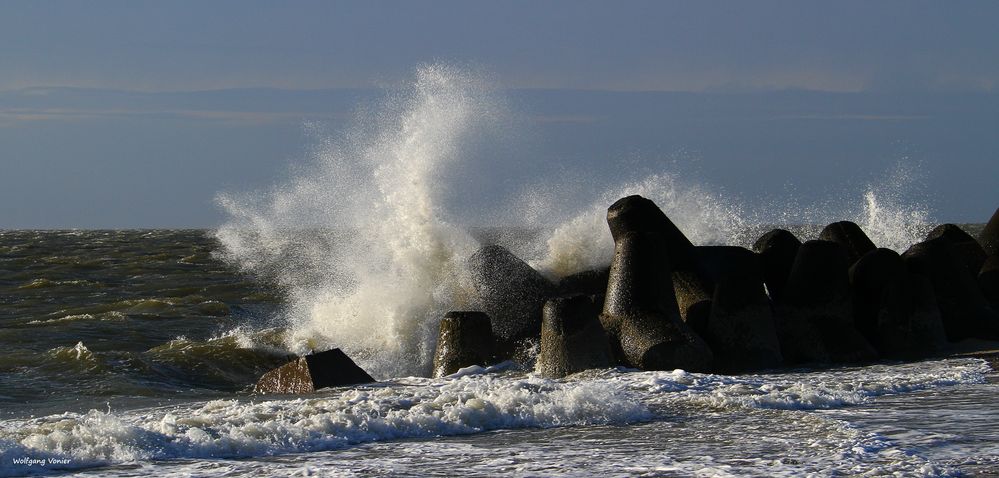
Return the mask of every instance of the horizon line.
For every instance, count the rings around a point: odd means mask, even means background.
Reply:
[[[999,95],[999,89],[944,89],[934,88],[897,90],[865,89],[854,90],[836,89],[821,89],[801,87],[734,87],[730,88],[712,87],[701,89],[629,89],[607,88],[551,87],[498,87],[495,91],[518,92],[576,92],[634,94],[701,94],[740,95],[782,93],[809,93],[835,95],[875,94],[894,95],[928,94],[947,95],[960,94],[983,95]],[[115,88],[63,85],[38,85],[14,88],[0,88],[0,94],[41,92],[46,91],[68,91],[147,94],[151,95],[168,94],[212,93],[242,91],[248,92],[257,91],[313,93],[328,92],[380,92],[404,90],[405,86],[400,88],[368,86],[364,87],[355,86],[333,87],[307,87],[299,88],[263,85],[255,86],[238,86],[215,88],[169,89]]]

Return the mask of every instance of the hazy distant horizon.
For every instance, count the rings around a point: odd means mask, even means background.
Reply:
[[[905,190],[928,207],[936,220],[951,222],[984,222],[999,204],[998,173],[999,93],[835,93],[797,90],[741,92],[621,92],[582,90],[515,89],[499,91],[513,113],[515,157],[470,173],[475,192],[494,199],[517,192],[515,186],[482,184],[486,178],[501,177],[522,181],[565,174],[611,179],[628,173],[667,172],[728,195],[755,208],[792,192],[797,201],[831,201],[841,189],[879,181],[898,165],[906,166],[916,181]],[[284,90],[271,88],[159,93],[71,88],[47,88],[0,92],[0,140],[6,157],[17,158],[0,178],[0,203],[13,206],[0,209],[0,228],[214,228],[225,219],[213,200],[217,193],[261,191],[281,182],[293,169],[302,167],[321,136],[334,138],[351,125],[358,107],[377,105],[386,90],[362,89]]]
[[[860,1],[824,2],[525,1],[488,2],[300,1],[277,4],[257,0],[202,2],[38,2],[17,0],[4,3],[0,26],[0,205],[0,228],[214,227],[225,219],[213,198],[220,192],[257,192],[281,183],[322,142],[351,126],[357,108],[372,108],[385,92],[405,87],[420,64],[443,63],[478,72],[507,96],[511,130],[502,149],[448,194],[474,193],[467,206],[516,194],[533,181],[576,183],[626,177],[628,170],[677,174],[757,211],[790,197],[805,203],[849,202],[866,183],[876,183],[899,167],[914,177],[904,194],[926,206],[938,221],[985,221],[999,203],[999,98],[999,48],[993,20],[999,16],[999,2]]]

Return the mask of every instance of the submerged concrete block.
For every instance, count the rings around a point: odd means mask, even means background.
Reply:
[[[982,291],[987,300],[992,304],[993,310],[999,310],[999,255],[993,255],[986,260],[978,275],[978,281]]]
[[[984,228],[979,235],[978,241],[988,256],[994,256],[999,255],[999,209],[998,207]]]
[[[779,367],[783,362],[783,358],[770,303],[765,293],[762,280],[759,276],[743,275],[733,275],[719,281],[714,289],[707,333],[703,336],[714,352],[716,369],[725,373],[738,373]]]
[[[284,365],[266,373],[260,378],[254,389],[255,393],[281,393],[292,394],[309,393],[326,387],[342,386],[375,382],[373,378],[357,365],[345,354],[339,349],[334,349],[324,352],[311,354],[296,359]]]
[[[669,370],[677,368],[693,371],[710,371],[713,358],[710,347],[680,319],[675,299],[664,239],[659,232],[619,232],[615,245],[615,250],[601,322],[612,338],[612,345],[622,361],[634,367],[649,370]]]
[[[820,232],[819,239],[833,242],[842,245],[847,254],[849,264],[852,264],[861,257],[872,250],[876,248],[874,243],[856,223],[849,221],[840,221],[828,225]]]
[[[877,352],[855,327],[848,270],[848,256],[842,245],[833,242],[816,240],[804,242],[799,250],[782,300],[777,305],[778,330],[785,359],[792,363],[799,362],[821,361],[825,358],[834,362],[858,363],[877,359]],[[817,335],[821,339],[819,344],[814,342]]]
[[[440,323],[438,340],[434,356],[433,371],[433,377],[441,377],[455,373],[462,368],[474,365],[487,366],[494,360],[495,348],[495,341],[491,328],[490,318],[485,313],[474,311],[452,311],[447,313]]]
[[[690,240],[681,232],[653,201],[638,195],[632,195],[620,199],[610,206],[607,213],[607,220],[612,236],[616,242],[623,234],[635,232],[653,232],[661,235],[664,251],[671,265],[675,267],[680,267],[686,264],[691,257],[694,247]]]
[[[498,245],[489,245],[481,248],[469,258],[467,265],[478,304],[491,320],[493,334],[501,344],[501,348],[512,349],[515,343],[527,339],[537,339],[540,333],[543,306],[546,300],[555,295],[556,287],[528,264],[518,258],[505,248]]]
[[[594,368],[606,368],[614,365],[609,339],[599,320],[600,307],[593,296],[574,295],[550,299],[545,305],[540,348],[536,369],[544,376],[556,378]]]
[[[943,238],[952,244],[954,252],[974,277],[982,268],[987,256],[984,250],[976,239],[959,227],[953,224],[943,224],[938,226],[928,233],[926,239],[929,240],[939,238]]]
[[[799,247],[801,246],[801,241],[788,231],[781,229],[774,229],[760,237],[753,245],[753,250],[760,255],[763,272],[763,276],[770,298],[778,301],[784,290]]]
[[[993,310],[983,294],[978,282],[956,253],[951,242],[941,237],[914,244],[902,256],[909,271],[928,278],[933,288],[947,334],[948,339],[952,342],[970,338],[994,339],[999,338],[999,315]]]

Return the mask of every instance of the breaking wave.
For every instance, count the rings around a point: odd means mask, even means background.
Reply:
[[[878,245],[902,251],[928,229],[929,216],[924,207],[905,204],[905,174],[890,173],[886,184],[871,184],[860,196],[835,200],[835,206],[791,207],[796,201],[783,201],[784,207],[754,210],[748,201],[665,170],[615,183],[591,178],[586,194],[578,194],[579,185],[555,185],[540,177],[537,186],[510,192],[503,204],[507,212],[495,212],[496,205],[482,205],[473,191],[459,194],[472,176],[490,174],[486,162],[494,160],[495,150],[518,141],[507,126],[521,121],[494,86],[482,75],[452,66],[436,64],[419,68],[408,87],[389,93],[379,105],[358,112],[355,126],[338,135],[323,133],[319,126],[310,126],[317,139],[307,164],[297,169],[287,181],[263,194],[221,194],[218,199],[231,218],[215,233],[223,246],[220,256],[243,270],[274,282],[284,293],[287,308],[284,326],[287,349],[298,354],[340,346],[376,378],[428,375],[440,319],[446,311],[473,306],[462,263],[479,245],[468,224],[504,226],[511,250],[553,279],[610,264],[614,247],[605,223],[606,206],[624,195],[639,194],[654,200],[695,244],[751,245],[763,225],[820,224],[849,218],[862,225]],[[803,240],[819,231],[803,230]],[[505,178],[489,178],[500,185]]]
[[[507,372],[466,375],[439,379],[414,378],[344,390],[331,390],[311,398],[258,401],[220,400],[140,410],[70,413],[18,420],[0,420],[0,475],[23,473],[29,469],[16,459],[50,460],[49,471],[148,461],[209,458],[242,458],[339,449],[358,444],[394,439],[465,435],[500,429],[549,428],[588,425],[620,425],[663,420],[686,414],[705,417],[721,412],[736,413],[755,424],[746,432],[793,446],[805,436],[774,436],[769,430],[784,428],[790,433],[815,433],[808,427],[819,427],[825,442],[816,445],[834,461],[815,466],[840,466],[835,450],[856,446],[857,433],[836,433],[843,423],[816,415],[801,415],[799,411],[840,408],[865,404],[880,397],[943,389],[957,385],[983,383],[990,369],[982,360],[965,359],[779,375],[725,376],[682,372],[631,372],[612,369],[591,371],[559,381]],[[882,437],[875,452],[894,447]],[[903,457],[919,466],[918,457]],[[802,432],[802,421],[812,423]],[[756,411],[777,411],[757,416]],[[729,427],[726,422],[712,426]]]

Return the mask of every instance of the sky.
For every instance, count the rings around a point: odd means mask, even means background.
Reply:
[[[418,63],[437,59],[482,64],[495,71],[500,81],[507,87],[636,90],[677,90],[797,88],[842,91],[927,88],[993,90],[999,77],[999,44],[994,29],[999,7],[995,2],[857,1],[833,2],[799,1],[716,2],[627,1],[619,2],[581,0],[476,2],[460,1],[183,1],[5,2],[0,20],[0,58],[4,67],[0,89],[58,86],[165,91],[269,86],[283,88],[361,88],[400,80]]]
[[[549,163],[604,175],[620,166],[616,158],[638,158],[643,169],[667,168],[662,158],[693,157],[695,178],[752,203],[792,183],[799,190],[832,189],[863,181],[905,162],[923,175],[923,194],[940,220],[984,222],[999,203],[999,140],[999,59],[999,3],[992,1],[701,2],[639,1],[506,1],[502,2],[304,1],[274,2],[243,0],[203,2],[101,1],[9,1],[0,7],[0,228],[214,227],[226,218],[214,201],[219,191],[260,189],[280,180],[310,149],[309,123],[319,121],[332,130],[348,126],[355,109],[409,80],[418,64],[445,62],[483,71],[514,99],[525,122],[537,122],[527,153],[540,171]]]

